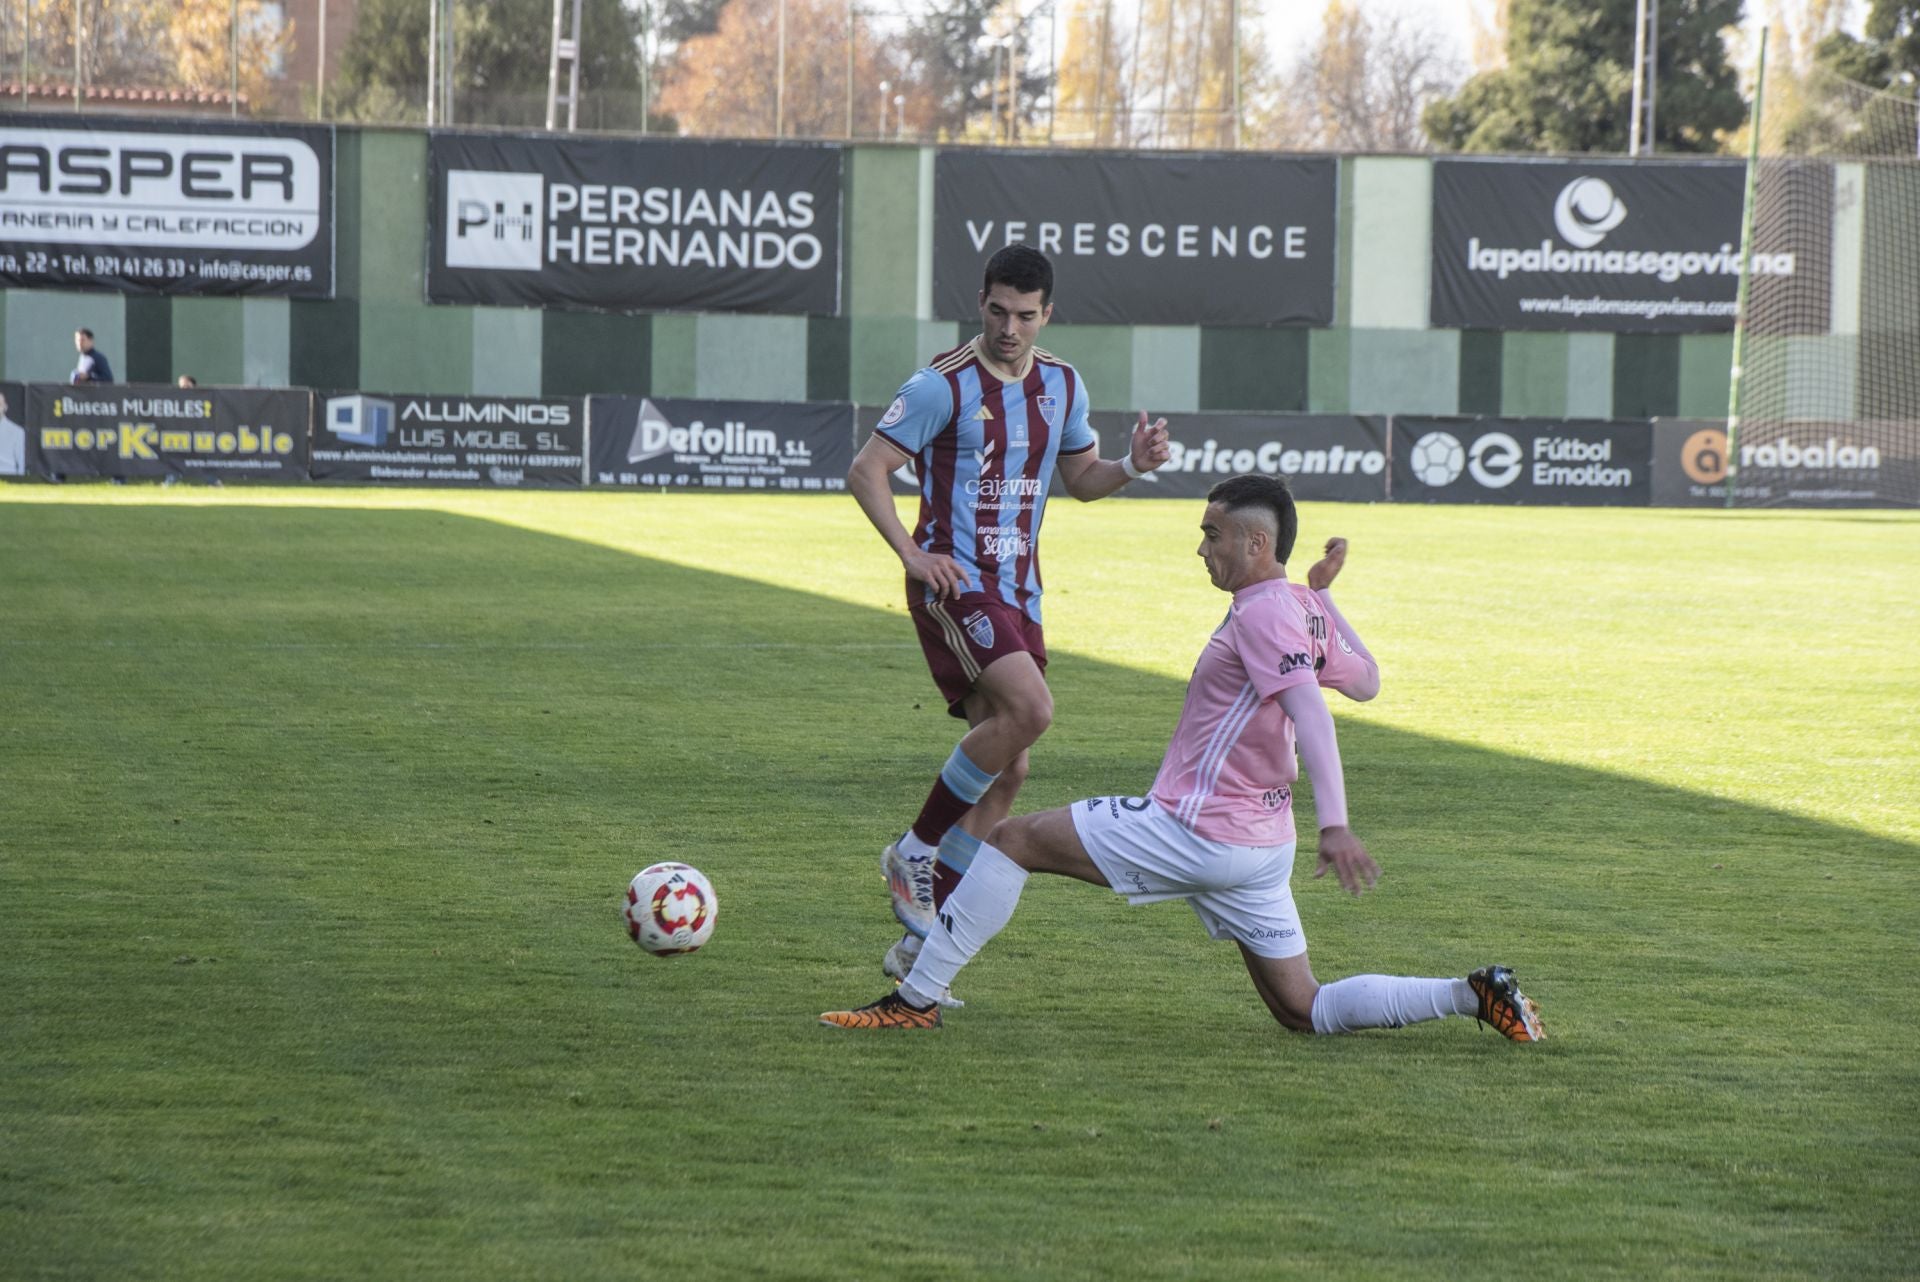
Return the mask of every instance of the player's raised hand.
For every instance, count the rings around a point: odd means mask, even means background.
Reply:
[[[1137,423],[1133,429],[1130,445],[1130,456],[1135,468],[1143,473],[1153,471],[1164,465],[1170,458],[1169,435],[1165,418],[1156,419],[1150,426],[1146,411],[1140,411]]]
[[[1336,537],[1328,540],[1325,546],[1323,558],[1310,567],[1307,574],[1307,584],[1311,590],[1321,590],[1329,587],[1338,576],[1344,565],[1347,549],[1347,539]]]
[[[930,585],[937,599],[957,598],[971,585],[967,572],[954,558],[929,553],[915,547],[902,554],[902,560],[909,577]]]
[[[1334,869],[1342,887],[1356,898],[1378,882],[1379,868],[1356,835],[1344,825],[1323,829],[1320,834],[1318,861],[1314,876],[1321,878],[1330,866]]]

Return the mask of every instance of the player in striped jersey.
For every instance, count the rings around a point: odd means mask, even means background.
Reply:
[[[982,837],[1007,816],[1027,769],[1027,751],[1051,723],[1052,699],[1046,684],[1038,539],[1054,473],[1077,501],[1099,500],[1166,462],[1170,452],[1164,418],[1150,425],[1141,412],[1124,459],[1101,460],[1089,422],[1088,388],[1073,367],[1034,345],[1052,313],[1053,269],[1045,254],[1014,244],[989,258],[979,298],[982,332],[910,377],[851,466],[847,487],[906,570],[908,604],[927,662],[951,713],[971,726],[945,762],[913,824],[882,855],[896,914],[906,933],[888,952],[882,967],[897,979],[905,976],[938,907],[965,873]],[[897,516],[887,477],[909,460],[915,464],[922,492],[918,521],[910,533]]]
[[[1235,940],[1258,993],[1279,1023],[1301,1032],[1341,1033],[1461,1015],[1476,1017],[1515,1042],[1544,1038],[1536,1010],[1505,966],[1488,966],[1454,979],[1359,974],[1321,986],[1313,977],[1290,881],[1295,844],[1291,789],[1303,760],[1313,781],[1320,838],[1317,877],[1332,867],[1344,888],[1357,896],[1374,883],[1379,869],[1349,826],[1341,760],[1322,685],[1363,701],[1379,691],[1378,665],[1333,603],[1328,588],[1345,563],[1345,541],[1332,540],[1301,591],[1285,574],[1298,523],[1290,493],[1277,477],[1240,476],[1218,484],[1209,494],[1199,550],[1215,586],[1231,594],[1231,606],[1194,665],[1178,725],[1147,797],[1104,796],[998,824],[978,851],[968,878],[944,904],[916,962],[898,990],[858,1010],[826,1012],[821,1022],[844,1028],[931,1028],[941,1023],[938,1001],[959,970],[1010,920],[1029,872],[1042,871],[1109,887],[1136,904],[1185,898],[1213,938]]]

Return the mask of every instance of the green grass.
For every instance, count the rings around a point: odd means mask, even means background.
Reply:
[[[827,499],[12,489],[0,499],[0,1277],[148,1278],[1911,1277],[1920,1240],[1920,1078],[1913,1015],[1920,905],[1920,521],[1909,516],[1309,506],[1302,549],[1335,532],[1354,542],[1341,602],[1385,666],[1381,699],[1338,708],[1355,822],[1386,874],[1362,902],[1302,875],[1295,883],[1318,973],[1448,973],[1503,960],[1541,1002],[1552,1041],[1518,1048],[1461,1020],[1339,1039],[1286,1035],[1265,1014],[1234,957],[1176,904],[1134,909],[1086,886],[1035,879],[1012,925],[961,978],[968,1006],[931,1037],[859,1037],[815,1026],[815,1011],[878,996],[888,920],[874,852],[911,814],[952,740],[898,602],[898,574],[851,504]],[[1058,505],[1047,536],[1057,724],[1038,749],[1023,809],[1146,785],[1196,651],[1224,607],[1195,559],[1195,504]],[[655,961],[623,940],[616,903],[633,870],[667,856],[697,863],[719,887],[719,931],[699,956]]]

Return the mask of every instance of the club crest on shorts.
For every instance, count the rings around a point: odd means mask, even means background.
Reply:
[[[992,649],[995,635],[992,619],[983,612],[977,610],[962,620],[965,629],[976,645],[983,649]]]
[[[1044,422],[1051,428],[1057,428],[1058,424],[1059,405],[1057,397],[1044,395],[1037,398],[1036,403],[1039,412]]]

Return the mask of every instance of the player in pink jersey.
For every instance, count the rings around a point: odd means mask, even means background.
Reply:
[[[1363,701],[1379,692],[1378,665],[1335,606],[1327,589],[1345,564],[1345,540],[1331,540],[1303,590],[1285,577],[1298,519],[1284,480],[1242,475],[1217,484],[1208,495],[1199,550],[1213,583],[1233,600],[1196,663],[1171,742],[1148,797],[1101,797],[996,824],[964,880],[943,906],[916,963],[897,991],[861,1009],[823,1013],[821,1022],[845,1028],[929,1028],[942,1023],[938,1000],[959,970],[1010,920],[1029,872],[1049,872],[1109,887],[1136,903],[1186,898],[1213,938],[1236,941],[1256,989],[1276,1020],[1290,1029],[1330,1034],[1454,1016],[1474,1016],[1517,1042],[1544,1038],[1536,1010],[1504,966],[1487,966],[1459,979],[1360,975],[1321,985],[1313,977],[1289,883],[1295,847],[1292,790],[1302,760],[1313,781],[1320,840],[1316,878],[1333,868],[1342,886],[1356,896],[1375,883],[1379,868],[1350,827],[1338,744],[1321,685]]]

